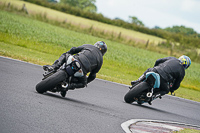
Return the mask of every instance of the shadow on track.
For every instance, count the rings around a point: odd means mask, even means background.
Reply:
[[[163,110],[152,107],[149,107],[153,105],[148,106],[143,104],[141,105],[140,105],[136,103],[130,103],[132,104],[126,103],[127,104],[132,105],[130,106],[135,106],[146,109],[153,111],[156,111],[160,113],[164,113],[173,115],[177,115],[177,114]],[[124,103],[125,103],[125,102],[124,101]]]
[[[149,106],[136,104],[135,103],[131,103],[133,104],[129,104],[132,105],[140,107],[147,109],[156,111],[160,112],[174,114],[160,109],[154,108]]]
[[[53,97],[56,98],[61,99],[59,100],[64,100],[69,102],[76,103],[78,105],[82,105],[80,106],[84,105],[85,107],[89,107],[90,109],[93,108],[92,110],[95,109],[96,110],[97,109],[110,110],[110,109],[104,107],[89,103],[75,99],[66,97],[63,97],[59,95],[56,95],[59,93],[55,93],[47,92],[43,94],[39,94],[40,93],[34,92],[36,93],[40,95]]]
[[[168,114],[170,116],[177,116],[175,117],[179,116],[181,118],[186,118],[186,119],[189,117],[181,115],[176,113],[163,110],[148,106],[144,105],[140,105],[135,103],[133,103],[129,105],[134,106],[135,106],[150,110],[152,111],[152,110],[157,112],[160,113]]]

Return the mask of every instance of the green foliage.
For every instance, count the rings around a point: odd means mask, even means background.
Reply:
[[[184,26],[173,26],[172,28],[168,27],[164,29],[164,30],[175,33],[182,33],[186,35],[191,35],[198,36],[196,30],[195,32],[192,28],[188,28]]]
[[[164,47],[167,48],[171,48],[172,47],[172,43],[171,42],[170,43],[168,39],[167,42],[164,42],[164,41],[158,44],[158,46]]]
[[[129,16],[131,23],[141,26],[143,26],[145,25],[141,22],[143,21],[138,20],[138,18],[133,16]]]
[[[187,128],[179,131],[175,131],[172,133],[199,133],[200,131],[200,130],[192,129]]]
[[[61,0],[61,3],[68,4],[71,6],[77,7],[85,11],[94,12],[94,13],[97,11],[97,7],[95,5],[96,0]]]

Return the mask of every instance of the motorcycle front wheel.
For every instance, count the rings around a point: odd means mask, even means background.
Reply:
[[[142,82],[140,83],[130,90],[129,89],[129,93],[128,91],[124,97],[125,102],[127,103],[131,103],[135,101],[135,98],[140,96],[142,92],[148,89],[149,87],[148,83],[144,82]]]
[[[37,92],[42,94],[43,93],[49,90],[51,90],[57,86],[55,85],[57,85],[65,80],[67,76],[67,73],[63,70],[59,70],[61,71],[58,71],[49,77],[43,80],[36,85],[36,90]]]

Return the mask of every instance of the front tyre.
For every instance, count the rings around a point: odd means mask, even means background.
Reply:
[[[66,79],[67,75],[65,71],[63,70],[61,70],[55,73],[49,77],[43,80],[36,85],[36,90],[37,92],[42,94],[43,93],[49,90],[51,90],[56,87],[56,85],[60,83]]]
[[[135,97],[138,97],[141,93],[142,92],[145,90],[147,90],[149,87],[148,83],[144,82],[142,82],[140,83],[130,90],[124,97],[125,102],[127,103],[131,103],[135,101]]]

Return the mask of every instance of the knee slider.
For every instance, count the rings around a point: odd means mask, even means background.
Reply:
[[[146,81],[150,86],[152,88],[153,87],[155,83],[155,79],[153,75],[149,75]]]
[[[146,81],[151,87],[158,88],[160,87],[160,75],[154,72],[150,72],[146,73]]]
[[[70,64],[66,66],[66,71],[70,77],[71,76],[75,74],[75,73],[81,69],[81,64],[76,60],[74,60],[74,61],[70,63]]]

